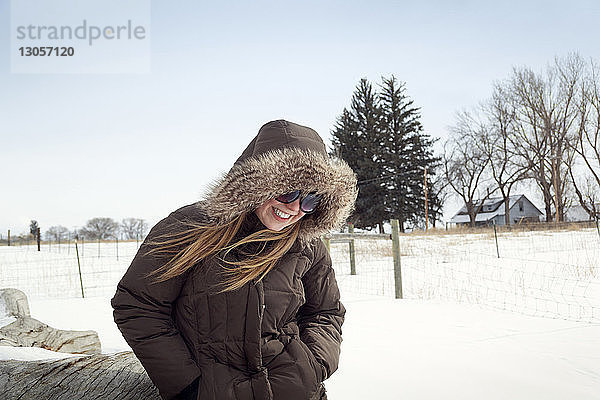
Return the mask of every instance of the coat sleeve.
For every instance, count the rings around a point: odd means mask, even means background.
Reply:
[[[338,367],[342,334],[341,327],[344,321],[345,309],[340,300],[340,295],[330,257],[327,250],[321,241],[317,239],[313,244],[314,252],[314,263],[302,278],[305,292],[306,302],[298,311],[298,322],[301,340],[306,344],[323,368],[323,379],[329,377]]]
[[[111,302],[115,321],[124,337],[156,386],[164,399],[172,399],[200,376],[200,372],[183,338],[176,327],[172,318],[173,305],[178,297],[185,282],[186,274],[161,283],[155,283],[146,275],[164,264],[168,260],[145,254],[151,248],[149,243],[159,235],[170,232],[179,227],[176,217],[173,214],[161,221],[151,230],[119,284],[116,293]]]

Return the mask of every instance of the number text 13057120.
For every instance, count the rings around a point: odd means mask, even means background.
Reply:
[[[42,47],[19,47],[20,56],[32,56],[36,57],[53,56],[73,56],[75,52],[73,47],[55,47],[46,46]]]

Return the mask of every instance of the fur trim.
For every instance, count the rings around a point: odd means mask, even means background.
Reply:
[[[345,222],[352,210],[358,191],[356,185],[356,176],[350,167],[342,160],[333,160],[328,157],[313,151],[295,148],[283,148],[270,151],[255,157],[251,157],[236,165],[223,177],[213,185],[202,203],[210,219],[219,224],[228,222],[243,212],[253,211],[266,201],[288,192],[299,189],[306,193],[315,191],[322,196],[320,204],[314,213],[306,215],[301,219],[300,240],[308,241],[339,227]]]

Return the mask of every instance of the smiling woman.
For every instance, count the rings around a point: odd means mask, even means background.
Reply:
[[[112,302],[116,324],[165,399],[244,399],[299,400],[326,398],[322,382],[337,369],[345,310],[339,299],[339,293],[329,254],[318,237],[343,223],[351,210],[357,193],[355,175],[344,162],[330,159],[318,134],[310,128],[281,120],[265,124],[230,170],[210,191],[204,200],[177,210],[154,227],[118,286]]]

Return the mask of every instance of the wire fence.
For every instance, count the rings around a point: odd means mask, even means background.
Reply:
[[[473,303],[530,315],[600,323],[600,236],[595,228],[549,231],[502,231],[495,237],[492,229],[448,234],[403,234],[399,236],[399,242],[403,297],[409,299],[432,299]],[[139,248],[140,242],[132,241],[78,242],[80,276],[75,243],[43,243],[39,253],[36,245],[0,246],[0,287],[10,287],[22,290],[30,297],[82,297],[112,296],[118,283]],[[397,291],[394,269],[392,241],[387,238],[370,239],[364,234],[351,236],[354,249],[354,268],[352,268],[351,246],[346,233],[343,240],[337,242],[334,235],[330,241],[330,250],[339,285],[345,293],[394,297]]]
[[[37,245],[9,246],[0,246],[0,287],[7,288],[16,288],[22,290],[30,297],[81,297],[83,292],[85,297],[106,296],[114,295],[117,284],[129,266],[141,243],[137,241],[114,241],[79,242],[76,249],[75,242],[59,244],[46,241],[41,247],[41,251],[37,252]]]
[[[493,230],[459,234],[409,234],[400,236],[400,248],[403,297],[413,299],[430,299],[474,303],[530,315],[600,323],[600,237],[594,228],[577,230],[559,231],[506,232],[498,234],[496,239]],[[351,274],[349,266],[349,245],[332,242],[331,251],[338,282],[345,292],[393,297],[395,292],[391,241],[369,240],[358,236],[355,241],[356,275]]]

